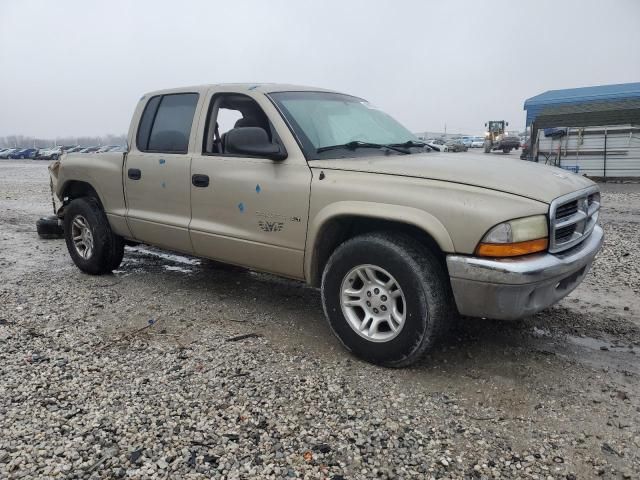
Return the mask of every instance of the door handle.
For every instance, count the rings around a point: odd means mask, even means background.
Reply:
[[[192,184],[196,187],[204,188],[209,186],[209,180],[210,182],[209,176],[201,174],[196,174],[192,175]]]
[[[139,180],[141,177],[141,170],[139,169],[133,168],[129,168],[128,171],[128,178],[134,180]]]

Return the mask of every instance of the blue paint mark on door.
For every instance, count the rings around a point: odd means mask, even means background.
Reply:
[[[256,192],[256,193],[260,193],[261,192],[261,188],[259,184],[257,184],[255,188]]]
[[[165,159],[159,159],[159,164],[161,165],[165,164],[166,160],[165,162]]]
[[[238,205],[238,208],[241,213],[244,213],[245,207],[243,203],[241,201]]]

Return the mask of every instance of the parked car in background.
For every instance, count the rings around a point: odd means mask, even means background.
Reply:
[[[13,148],[10,148],[0,151],[0,158],[5,159],[9,158],[9,154],[10,155],[19,149]]]
[[[77,153],[94,153],[100,149],[102,147],[96,146],[91,146],[93,147],[88,147],[81,150]]]
[[[95,152],[98,153],[104,153],[108,152],[115,151],[121,147],[117,145],[108,145],[100,148]]]
[[[429,146],[436,149],[437,150],[443,152],[447,152],[448,148],[445,141],[442,139],[430,139],[425,142],[428,146]]]
[[[50,148],[41,150],[38,153],[38,159],[51,160],[57,160],[64,152],[65,147],[61,146],[55,146]],[[66,147],[67,149],[73,147]]]
[[[81,146],[76,146],[66,150],[66,153],[76,153],[81,151],[87,147]]]
[[[474,137],[469,136],[464,136],[459,139],[461,143],[465,145],[468,149],[469,147],[470,149],[473,138]]]
[[[35,159],[43,159],[44,155],[46,155],[48,148],[38,148],[35,154]]]
[[[57,160],[62,153],[63,153],[62,148],[63,147],[57,146],[50,148],[46,150],[44,155],[42,157],[43,159],[50,160]]]
[[[8,156],[8,158],[15,159],[22,159],[35,158],[35,155],[37,151],[37,149],[33,148],[25,148],[23,149],[17,149]]]
[[[446,142],[447,150],[445,151],[454,152],[461,152],[465,151],[465,153],[468,149],[467,145],[463,143],[462,139],[458,138],[459,139],[451,139]]]
[[[471,148],[483,148],[484,144],[484,137],[478,136],[472,137]]]

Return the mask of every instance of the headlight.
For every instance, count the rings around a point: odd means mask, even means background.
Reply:
[[[517,219],[501,223],[490,229],[476,248],[476,254],[480,256],[489,257],[510,257],[545,251],[548,247],[548,229],[546,216],[542,215],[533,216]]]

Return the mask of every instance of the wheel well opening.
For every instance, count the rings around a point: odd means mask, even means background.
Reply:
[[[102,209],[102,204],[99,196],[96,191],[89,183],[80,181],[70,181],[64,188],[62,198],[64,205],[68,204],[71,200],[83,197],[91,197],[96,199]]]
[[[402,233],[412,237],[436,254],[446,269],[446,259],[444,254],[437,243],[429,233],[414,225],[396,221],[376,218],[355,216],[341,216],[327,222],[319,232],[316,242],[316,247],[313,253],[313,258],[311,270],[311,281],[313,286],[317,287],[321,286],[322,274],[329,258],[336,248],[346,241],[356,236],[376,231],[390,231]]]

